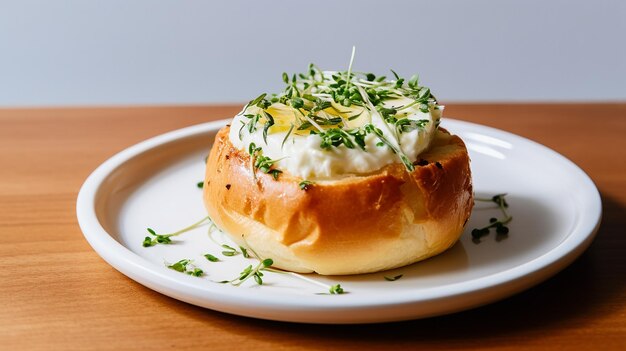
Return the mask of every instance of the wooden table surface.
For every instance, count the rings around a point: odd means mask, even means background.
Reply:
[[[571,159],[590,175],[601,192],[604,213],[602,226],[594,243],[575,263],[544,283],[508,299],[469,311],[428,319],[386,324],[333,326],[293,324],[258,320],[224,314],[186,304],[152,291],[124,276],[105,263],[87,244],[77,224],[75,202],[79,188],[90,172],[111,155],[146,138],[178,128],[234,115],[240,106],[25,109],[0,110],[0,350],[37,350],[206,349],[294,350],[303,349],[382,349],[403,347],[407,349],[532,349],[567,350],[590,349],[626,350],[626,104],[498,104],[460,105],[449,103],[445,115],[510,131],[544,144]]]

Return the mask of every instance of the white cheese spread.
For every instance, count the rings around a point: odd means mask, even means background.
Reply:
[[[230,141],[237,149],[248,151],[251,143],[262,149],[262,155],[274,161],[271,167],[307,180],[328,180],[374,172],[389,164],[402,162],[401,156],[405,156],[410,163],[416,161],[420,153],[427,149],[438,126],[443,107],[436,104],[434,98],[424,99],[416,102],[415,98],[400,95],[398,88],[389,98],[380,99],[375,108],[366,91],[368,81],[354,79],[354,86],[359,88],[361,100],[360,104],[341,105],[320,92],[316,97],[327,98],[326,109],[315,110],[314,94],[308,96],[309,100],[299,99],[310,107],[301,109],[298,101],[284,99],[280,102],[267,99],[264,106],[248,104],[245,109],[232,120],[229,137]],[[333,128],[338,129],[348,140],[335,146],[323,145],[323,132]],[[354,134],[355,130],[361,132],[362,140],[360,144]],[[323,77],[331,77],[336,72],[324,72]],[[391,117],[385,115],[381,109],[392,111]],[[270,118],[274,121],[265,131],[265,127]],[[370,131],[372,126],[378,129],[378,133]],[[330,119],[333,124],[320,124]],[[385,90],[392,83],[381,85]],[[368,124],[370,132],[363,132]],[[418,87],[410,92],[419,91]],[[402,123],[394,123],[401,119]],[[300,85],[301,90],[307,90]]]

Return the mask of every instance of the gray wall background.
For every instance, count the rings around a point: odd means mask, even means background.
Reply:
[[[281,88],[281,72],[304,71],[310,61],[325,69],[347,69],[352,44],[358,46],[354,70],[387,73],[390,67],[406,77],[416,72],[442,101],[626,101],[626,1],[539,1],[535,0],[515,1],[370,1],[347,0],[343,1],[237,1],[114,0],[102,1],[0,1],[0,106],[110,105],[141,104],[186,104],[246,101],[262,92],[274,92]]]

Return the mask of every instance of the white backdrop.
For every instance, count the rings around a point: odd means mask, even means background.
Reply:
[[[281,87],[281,71],[296,72],[304,70],[310,61],[325,69],[346,69],[352,45],[357,45],[355,70],[385,73],[391,68],[408,77],[416,71],[442,101],[565,101],[626,100],[626,1],[613,0],[589,1],[464,1],[460,0],[432,1],[313,0],[249,1],[112,0],[102,1],[0,1],[0,106],[100,105],[115,104],[178,104],[246,101],[262,92],[274,92]]]

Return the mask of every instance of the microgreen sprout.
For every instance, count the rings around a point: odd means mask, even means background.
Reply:
[[[367,153],[364,140],[367,134],[374,133],[381,140],[377,145],[387,145],[410,172],[414,169],[411,162],[400,146],[401,134],[424,129],[430,119],[415,120],[408,118],[418,111],[426,113],[439,109],[436,98],[432,95],[430,89],[420,85],[419,77],[415,74],[407,80],[392,70],[393,77],[390,81],[384,76],[354,71],[355,48],[353,47],[347,71],[333,72],[323,72],[313,64],[309,65],[307,72],[293,75],[282,73],[282,80],[286,86],[282,92],[270,95],[262,94],[249,102],[241,113],[240,140],[245,130],[252,133],[258,129],[258,124],[263,124],[263,139],[267,145],[267,136],[272,132],[272,128],[277,122],[267,109],[274,104],[282,104],[276,109],[292,108],[293,116],[291,120],[280,122],[281,126],[291,126],[280,143],[283,149],[286,142],[295,135],[303,136],[305,130],[320,137],[320,147],[325,150],[336,148],[354,149],[358,146]],[[273,175],[276,180],[281,172],[271,167],[273,162],[259,151],[255,154],[251,153],[253,160],[251,166]],[[379,118],[390,128],[374,123],[378,128],[369,127],[373,118]],[[361,122],[349,123],[365,113],[368,118]],[[397,102],[401,98],[409,100],[401,106],[397,106]],[[432,115],[435,129],[439,123],[439,119]]]
[[[398,154],[402,162],[408,171],[414,171],[414,166],[408,158],[398,147],[393,144],[388,140],[380,129],[371,124],[367,124],[365,127],[365,131],[369,133],[374,133],[378,137],[380,141],[386,145],[396,154]]]
[[[264,93],[259,96],[251,101],[244,107],[244,112],[248,107],[255,106],[265,109],[264,108],[268,108],[270,104],[271,103],[264,98],[268,95]]]
[[[321,133],[317,133],[322,140],[320,147],[323,149],[329,149],[332,147],[336,147],[343,144],[346,147],[352,149],[356,147],[350,136],[346,131],[340,128],[333,128]]]
[[[147,228],[148,233],[152,236],[146,236],[143,241],[142,245],[145,247],[149,247],[154,246],[158,244],[172,244],[172,237],[177,236],[184,233],[194,229],[208,221],[211,221],[208,215],[199,221],[189,226],[177,231],[173,232],[174,233],[159,234],[151,228]]]
[[[263,271],[270,267],[273,263],[273,260],[269,258],[260,261],[256,266],[250,265],[245,268],[235,279],[229,281],[227,280],[219,282],[222,283],[229,283],[235,286],[239,286],[243,283],[250,278],[253,278],[258,285],[262,285],[263,281],[262,277],[264,276]]]
[[[222,255],[230,257],[241,254],[246,258],[256,258],[259,262],[256,266],[250,265],[245,268],[235,279],[231,280],[220,281],[219,283],[229,283],[233,285],[238,286],[247,280],[252,277],[258,285],[262,285],[263,281],[264,271],[288,275],[322,287],[329,292],[324,294],[342,294],[346,293],[340,284],[328,285],[306,277],[297,273],[285,271],[271,267],[274,261],[270,258],[263,258],[259,255],[251,248],[242,246],[238,246],[241,251],[227,244],[221,244],[213,238],[214,229],[219,230],[211,220],[208,231],[209,237],[215,244],[219,245],[223,248]],[[172,264],[165,264],[168,268],[197,277],[203,276],[205,271],[193,265],[191,259],[184,259]],[[209,262],[219,262],[220,259],[209,253],[203,255]],[[194,224],[196,226],[203,222],[199,222]],[[203,221],[210,219],[207,216]]]
[[[238,286],[251,277],[253,277],[257,284],[262,285],[263,283],[263,271],[281,274],[285,274],[303,280],[307,282],[324,288],[329,293],[318,293],[321,294],[342,294],[346,293],[340,284],[330,285],[325,284],[297,273],[286,271],[272,267],[274,261],[270,258],[263,258],[255,251],[249,247],[245,248],[242,246],[238,246],[243,250],[251,252],[251,255],[247,256],[258,260],[260,262],[255,266],[249,265],[243,270],[237,278],[230,280],[220,281],[220,283],[229,283],[233,285]],[[245,238],[243,234],[242,239],[245,243]]]
[[[275,124],[274,119],[268,112],[264,111],[263,110],[266,120],[263,130],[263,139],[266,145],[267,145],[267,135],[270,127],[274,125]]]
[[[166,267],[173,270],[193,276],[198,277],[204,275],[203,270],[197,267],[192,264],[192,260],[188,259],[183,259]]]
[[[292,132],[294,128],[294,124],[291,124],[291,125],[281,144],[281,149],[283,148],[285,143],[289,137]]]
[[[255,143],[250,143],[248,149],[250,156],[250,160],[251,170],[253,174],[253,177],[256,181],[256,174],[255,170],[257,169],[264,173],[269,174],[273,176],[274,180],[278,180],[278,178],[282,171],[276,168],[272,168],[273,164],[280,160],[273,160],[263,155],[263,151],[261,147],[257,147]]]
[[[258,285],[263,285],[263,271],[268,270],[273,264],[273,260],[269,258],[262,259],[254,250],[250,248],[246,248],[240,245],[241,252],[245,258],[250,258],[251,256],[248,252],[248,250],[252,252],[255,258],[259,260],[259,262],[256,266],[250,265],[245,268],[235,279],[222,281],[219,283],[229,283],[235,286],[239,286],[247,280],[252,277]],[[235,252],[236,250],[226,244],[222,244],[222,247],[228,248]],[[244,234],[241,239],[245,241]]]
[[[398,133],[404,133],[412,131],[418,129],[423,131],[425,127],[430,121],[425,119],[417,120],[412,120],[407,118],[398,119],[395,123],[396,129]]]
[[[218,262],[219,260],[220,259],[215,256],[211,254],[208,253],[203,255],[208,261],[213,262]]]
[[[260,118],[260,114],[245,114],[244,117],[248,118],[248,120],[245,124],[246,128],[250,134],[255,132],[257,127],[256,126]]]
[[[340,284],[334,284],[336,285],[332,285],[329,289],[329,293],[332,294],[342,294],[344,293],[344,289],[342,288]]]
[[[364,108],[363,110],[362,110],[358,113],[352,116],[347,117],[348,121],[350,121],[354,120],[358,118],[362,115],[365,110]]]
[[[314,184],[314,182],[306,180],[304,180],[299,183],[299,187],[301,190],[308,191]]]
[[[285,271],[271,267],[266,269],[266,270],[270,272],[289,275],[295,278],[297,278],[311,284],[324,288],[326,292],[320,293],[316,293],[317,295],[340,294],[347,294],[348,292],[343,289],[340,284],[329,285],[307,277],[303,275],[298,273]]]
[[[483,227],[473,229],[471,233],[474,243],[480,243],[480,238],[490,233],[490,228],[495,228],[499,237],[496,238],[498,241],[509,233],[509,229],[507,225],[513,218],[506,210],[509,206],[505,198],[506,194],[497,194],[490,198],[475,198],[475,201],[488,202],[494,202],[502,212],[503,218],[499,219],[495,217],[490,218],[489,224]]]
[[[403,277],[403,274],[399,274],[399,275],[388,277],[390,276],[384,276],[384,279],[387,281],[394,281],[398,280]]]
[[[246,248],[242,246],[239,246],[239,247],[244,258],[249,258],[251,257]]]
[[[223,244],[221,245],[225,250],[222,251],[222,255],[230,257],[238,255],[241,253],[236,249],[226,244]]]

